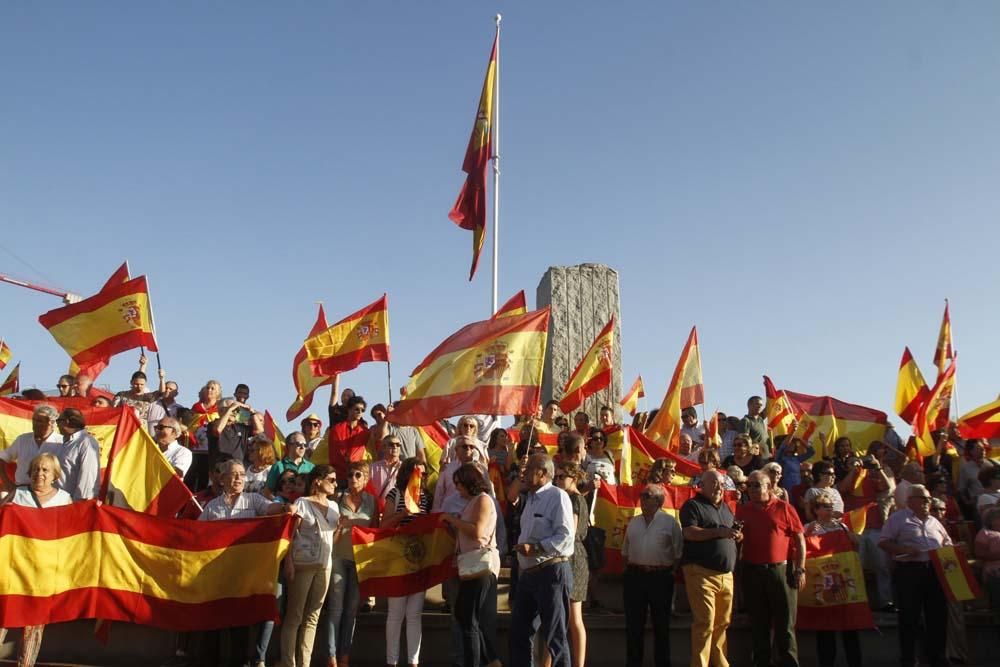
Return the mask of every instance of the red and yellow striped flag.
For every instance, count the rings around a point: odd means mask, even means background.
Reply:
[[[15,438],[22,434],[32,432],[32,413],[36,406],[43,404],[51,405],[58,411],[68,408],[75,408],[81,410],[86,424],[86,430],[95,437],[100,447],[100,469],[106,469],[122,408],[96,408],[89,405],[90,399],[82,397],[51,397],[43,401],[30,401],[18,399],[0,398],[0,449],[5,449],[10,446]]]
[[[645,429],[645,435],[662,446],[676,449],[680,431],[682,409],[705,402],[701,363],[696,327],[693,327],[674,371],[670,384],[655,418]]]
[[[12,353],[11,350],[5,341],[0,340],[0,370],[6,367],[12,357]]]
[[[117,413],[117,421],[106,467],[102,475],[101,497],[118,506],[125,506],[135,511],[165,517],[173,517],[194,497],[176,471],[168,462],[150,435],[140,424],[133,410],[126,406],[110,409]]]
[[[83,367],[129,349],[144,347],[152,351],[158,350],[153,327],[151,308],[146,279],[143,275],[100,292],[84,300],[48,312],[39,317],[39,321],[79,366]]]
[[[874,628],[874,620],[868,604],[863,570],[860,559],[849,536],[843,530],[806,537],[806,585],[798,595],[797,628],[809,630],[843,631]]]
[[[945,308],[939,332],[934,358],[934,364],[937,366],[939,374],[944,374],[949,362],[955,357],[952,345],[952,338],[950,317],[948,300],[945,298]]]
[[[637,429],[629,426],[622,429],[624,436],[619,463],[619,483],[624,484],[638,484],[646,479],[650,468],[656,459],[663,458],[672,460],[675,464],[675,473],[672,481],[674,485],[685,485],[690,483],[691,479],[701,473],[700,466],[663,447],[645,436]]]
[[[522,315],[527,312],[525,293],[522,289],[501,306],[493,316],[492,319],[496,319],[506,317]]]
[[[613,370],[614,316],[599,333],[576,368],[570,376],[563,390],[563,397],[559,404],[562,413],[568,413],[580,406],[586,398],[610,385]]]
[[[94,381],[110,364],[110,357],[104,357],[92,361],[82,366],[71,359],[68,374],[75,376],[85,375]],[[123,262],[120,266],[108,279],[100,291],[109,290],[129,280],[130,276],[127,262]]]
[[[832,451],[826,452],[837,437],[849,437],[856,451],[864,451],[872,441],[883,439],[887,428],[887,416],[884,412],[856,404],[851,404],[829,396],[814,396],[786,390],[777,390],[787,399],[799,421],[792,437],[800,437],[807,442],[815,436],[822,434],[826,439],[816,446],[816,460],[826,455],[832,455]]]
[[[942,373],[917,413],[914,425],[914,434],[917,439],[918,450],[922,457],[931,455],[935,452],[936,446],[931,432],[940,427],[939,423],[941,415],[948,408],[954,386],[957,358],[952,359],[946,370]]]
[[[473,232],[473,253],[469,279],[471,281],[475,274],[486,235],[486,213],[487,201],[486,194],[487,168],[492,152],[492,128],[494,116],[494,97],[497,61],[498,33],[492,48],[474,125],[468,145],[462,170],[467,173],[467,178],[459,195],[447,217],[460,227]]]
[[[447,432],[440,423],[435,422],[434,424],[416,427],[423,442],[428,475],[426,488],[433,493],[441,469],[440,460],[450,438]]]
[[[20,363],[17,363],[0,386],[0,396],[7,396],[15,394],[20,391],[19,380],[19,373]]]
[[[929,556],[945,595],[949,602],[959,602],[972,600],[981,596],[982,592],[964,554],[953,546],[945,546],[929,552]]]
[[[321,378],[353,369],[365,362],[390,360],[389,327],[387,304],[387,295],[383,294],[379,300],[352,314],[323,331],[307,338],[304,345],[313,375]]]
[[[0,557],[4,561],[5,576],[0,579],[0,615],[6,628],[39,625],[89,618],[123,621],[177,631],[191,631],[252,624],[277,618],[275,591],[279,565],[291,538],[292,523],[289,517],[273,517],[251,520],[203,522],[153,517],[89,501],[53,508],[41,509],[7,505],[0,510]]]
[[[332,383],[334,375],[316,377],[313,373],[304,344],[296,354],[293,361],[292,374],[293,383],[296,389],[296,398],[286,412],[286,421],[292,422],[308,409],[312,402],[314,392],[320,387]],[[309,338],[315,337],[329,328],[322,303],[318,312],[317,318],[309,334]]]
[[[419,364],[411,375],[404,397],[387,417],[389,421],[399,424],[424,425],[452,416],[470,414],[512,415],[533,413],[539,401],[549,317],[549,307],[523,315],[477,322],[467,325],[444,341]]]
[[[636,415],[638,404],[638,400],[645,397],[644,388],[641,376],[640,374],[634,382],[626,394],[619,403],[628,414],[634,417]]]
[[[778,391],[767,375],[763,376],[766,404],[765,411],[768,427],[774,435],[787,435],[794,432],[799,416],[784,392]]]
[[[908,424],[912,425],[920,408],[926,401],[930,392],[919,368],[908,347],[905,347],[900,364],[894,406],[896,413]]]
[[[422,493],[421,489],[422,477],[424,472],[421,466],[415,466],[412,471],[410,477],[404,490],[404,505],[411,513],[416,514],[420,512],[419,501]]]
[[[843,520],[844,523],[854,534],[862,535],[867,525],[867,517],[870,510],[878,505],[875,503],[867,503],[859,507],[849,510],[844,513]]]
[[[977,438],[995,439],[1000,437],[1000,399],[977,408],[961,416],[957,423],[960,434],[966,439]]]
[[[286,451],[285,436],[278,427],[269,411],[265,409],[264,418],[264,434],[271,442],[276,455],[279,459],[287,455]]]
[[[421,592],[457,575],[455,564],[455,543],[439,513],[414,516],[410,522],[395,528],[384,529],[352,527],[352,541],[361,596],[398,597]]]

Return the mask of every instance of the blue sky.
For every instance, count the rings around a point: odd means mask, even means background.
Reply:
[[[996,398],[1000,214],[1000,48],[996,40],[1000,5],[990,3],[885,2],[816,7],[793,3],[335,3],[55,2],[0,5],[0,229],[0,270],[90,294],[124,258],[150,278],[164,366],[180,383],[185,404],[208,378],[252,384],[252,403],[281,416],[293,397],[289,366],[322,300],[332,321],[389,292],[394,388],[446,334],[488,313],[489,262],[467,283],[470,238],[445,217],[462,183],[461,163],[477,103],[497,11],[504,13],[501,72],[502,154],[501,299],[524,287],[530,302],[547,266],[602,261],[621,272],[623,384],[643,373],[651,407],[658,404],[690,326],[699,326],[708,408],[740,413],[765,372],[780,386],[891,410],[898,359],[909,344],[928,377],[944,298],[950,298],[959,365],[958,390],[962,411]],[[52,297],[1,284],[2,334],[23,363],[24,385],[53,386],[66,357],[35,319],[59,302]],[[372,401],[386,399],[385,365],[369,363],[344,379]],[[137,354],[118,356],[100,381],[124,389]]]

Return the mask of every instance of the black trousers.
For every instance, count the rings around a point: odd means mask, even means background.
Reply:
[[[652,618],[654,641],[654,666],[659,667],[667,667],[670,662],[670,612],[674,588],[674,570],[661,570],[646,572],[631,567],[625,569],[623,581],[623,597],[626,625],[626,667],[640,667],[643,663],[645,625],[648,613]]]
[[[473,667],[488,664],[498,658],[496,633],[497,619],[497,577],[491,574],[487,577],[460,581],[454,605],[454,615],[460,624],[463,653],[463,665]]]
[[[766,566],[754,565],[744,561],[742,570],[744,599],[747,611],[753,621],[752,630],[753,664],[757,667],[771,667],[772,663],[784,667],[798,667],[797,644],[795,630],[797,603],[797,590],[789,586],[786,579],[786,567],[785,563]],[[772,662],[772,652],[777,654],[777,660]]]
[[[945,597],[933,568],[929,563],[897,563],[893,576],[899,607],[899,630],[901,667],[913,667],[916,663],[916,646],[918,637],[922,637],[925,655],[932,667],[948,664],[945,657],[947,622],[947,610]]]
[[[862,660],[859,635],[857,630],[849,631],[816,631],[816,647],[819,667],[833,667],[836,661],[837,648],[836,643],[837,635],[840,634],[848,667],[862,667]]]

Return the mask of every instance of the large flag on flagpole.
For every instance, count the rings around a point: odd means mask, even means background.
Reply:
[[[81,301],[48,312],[39,317],[39,321],[79,366],[83,367],[130,349],[144,347],[154,352],[158,350],[154,332],[150,300],[145,275],[120,284]]]
[[[690,334],[678,361],[666,393],[655,418],[645,429],[645,435],[664,447],[675,448],[679,438],[681,419],[681,412],[684,408],[704,403],[704,389],[698,340],[696,327],[692,327]]]
[[[934,358],[934,364],[937,366],[939,374],[943,374],[947,368],[948,364],[954,357],[950,317],[948,300],[945,298],[945,308],[939,332]]]
[[[641,376],[640,374],[620,402],[620,404],[627,413],[634,417],[637,411],[639,399],[645,397],[644,388]]]
[[[85,365],[81,366],[71,359],[68,373],[74,376],[83,375],[89,377],[93,382],[110,364],[110,356],[99,359],[97,359]],[[101,289],[100,293],[113,288],[129,280],[130,276],[127,260],[110,276]]]
[[[569,378],[563,390],[563,397],[559,405],[562,413],[568,413],[579,407],[586,398],[610,385],[613,369],[614,315],[599,333]]]
[[[917,413],[914,424],[914,434],[917,440],[918,450],[921,456],[933,455],[936,447],[931,431],[941,428],[940,423],[941,414],[948,410],[955,380],[957,357],[953,357],[945,371],[939,376],[937,381]]]
[[[908,347],[906,347],[901,358],[897,382],[894,408],[897,414],[907,423],[912,425],[920,408],[926,401],[930,392],[919,368]]]
[[[291,422],[308,409],[312,402],[314,393],[319,387],[330,384],[334,379],[334,375],[317,377],[313,374],[306,350],[304,346],[296,354],[293,361],[292,374],[293,383],[296,389],[296,398],[286,412],[286,420]],[[322,303],[320,303],[317,318],[308,336],[312,338],[329,328]]]
[[[521,290],[502,305],[492,317],[494,319],[513,316],[522,315],[527,312],[525,294],[524,290]]]
[[[350,315],[321,332],[307,338],[304,345],[313,375],[319,377],[326,377],[334,374],[351,370],[365,362],[390,360],[389,325],[387,303],[387,297],[384,293],[379,300]]]
[[[534,413],[539,401],[550,311],[548,307],[519,316],[485,320],[467,325],[445,340],[414,369],[403,398],[387,418],[390,422],[419,426],[433,423],[442,418],[467,414],[513,415]]]
[[[486,188],[488,163],[491,158],[492,148],[492,128],[494,116],[494,101],[497,61],[498,32],[492,48],[475,120],[463,165],[463,171],[467,173],[467,178],[448,217],[460,227],[473,232],[473,252],[469,280],[474,277],[486,234],[486,213],[487,205]]]
[[[1000,437],[1000,399],[977,408],[961,416],[956,423],[962,437],[967,439],[976,438],[996,439]]]
[[[0,386],[0,396],[7,396],[15,394],[20,391],[19,380],[19,373],[20,363],[17,363]]]

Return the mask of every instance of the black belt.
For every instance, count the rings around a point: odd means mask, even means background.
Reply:
[[[749,566],[757,568],[766,569],[776,569],[787,566],[787,561],[780,561],[780,562],[760,564],[747,562],[744,562],[744,566]]]

